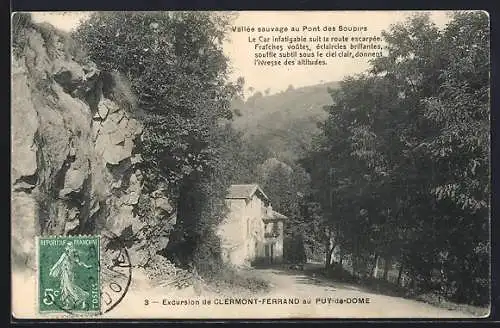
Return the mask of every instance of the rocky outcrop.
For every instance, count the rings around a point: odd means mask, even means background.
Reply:
[[[134,212],[142,192],[142,173],[138,166],[142,160],[136,150],[142,131],[142,125],[131,112],[109,98],[104,91],[109,80],[90,62],[81,63],[74,60],[65,45],[65,36],[50,28],[32,26],[23,30],[24,43],[19,55],[12,58],[12,155],[11,168],[12,236],[13,263],[21,267],[35,267],[35,235],[83,234],[98,233],[103,228],[118,234],[129,224],[138,229],[141,221]],[[173,211],[166,201],[158,205],[161,211]]]

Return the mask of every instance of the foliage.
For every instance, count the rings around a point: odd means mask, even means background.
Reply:
[[[306,263],[307,259],[305,247],[303,238],[301,234],[293,233],[285,238],[283,246],[285,251],[284,256],[285,261],[289,263]]]
[[[170,237],[169,250],[176,250],[173,255],[184,266],[193,265],[192,261],[203,257],[194,253],[202,251],[207,242],[212,253],[218,253],[217,246],[210,243],[213,228],[225,214],[224,198],[231,179],[230,158],[232,149],[225,139],[237,137],[225,122],[231,120],[233,114],[230,108],[230,101],[242,88],[243,78],[235,84],[228,81],[228,60],[221,49],[232,15],[209,12],[100,12],[94,14],[78,28],[73,37],[84,45],[90,58],[105,72],[116,72],[125,77],[136,100],[135,116],[144,124],[144,131],[138,151],[143,158],[141,169],[144,173],[144,192],[151,192],[161,184],[166,184],[173,199],[177,200],[177,232]]]
[[[386,260],[386,273],[392,260],[398,261],[402,269],[411,277],[413,286],[423,291],[436,290],[460,302],[466,301],[484,304],[488,302],[489,203],[489,29],[487,16],[480,12],[458,12],[443,30],[439,30],[426,15],[415,15],[405,22],[394,25],[383,34],[387,43],[387,55],[372,61],[371,70],[365,74],[346,78],[337,90],[331,90],[333,105],[326,107],[329,117],[322,126],[323,134],[315,142],[314,148],[302,162],[311,174],[314,198],[320,203],[324,216],[318,223],[328,235],[330,252],[337,246],[346,254],[352,255],[353,271],[363,275],[371,274],[365,268],[380,255]]]
[[[325,119],[326,115],[322,108],[330,102],[330,97],[328,91],[329,87],[335,88],[339,85],[335,82],[299,88],[281,93],[250,96],[246,101],[237,98],[233,100],[231,107],[238,110],[241,116],[235,117],[233,125],[239,131],[243,132],[244,139],[257,148],[268,149],[269,155],[257,164],[260,164],[269,157],[275,157],[282,161],[291,162],[296,160],[310,148],[313,135],[318,133],[317,123]]]
[[[108,13],[101,12],[93,15],[79,27],[74,37],[85,45],[91,59],[95,61],[101,69],[109,72],[118,71],[124,74],[131,83],[131,87],[138,99],[138,113],[145,124],[145,130],[141,152],[144,158],[147,186],[152,187],[165,179],[174,186],[191,173],[208,171],[214,166],[210,145],[211,132],[216,130],[220,121],[231,117],[229,102],[240,87],[227,81],[228,63],[222,51],[222,43],[229,18],[211,13],[202,12]]]

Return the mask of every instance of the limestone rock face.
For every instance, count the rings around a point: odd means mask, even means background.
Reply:
[[[12,72],[12,105],[16,110],[12,112],[12,119],[11,123],[12,129],[11,135],[12,141],[12,161],[17,164],[12,166],[12,177],[13,181],[17,181],[20,177],[29,177],[34,175],[37,169],[36,162],[36,145],[34,142],[35,134],[39,126],[39,122],[37,117],[37,113],[30,97],[26,97],[25,90],[27,83],[27,77],[23,69],[24,68],[18,61],[14,61]]]
[[[136,150],[142,131],[142,125],[133,115],[103,94],[104,75],[90,62],[77,62],[65,52],[62,37],[56,32],[51,39],[44,38],[38,28],[28,27],[23,31],[26,42],[19,56],[14,56],[12,64],[12,131],[11,192],[12,248],[13,264],[21,269],[33,268],[35,264],[35,240],[36,235],[99,234],[103,228],[118,234],[131,225],[135,231],[141,228],[142,224],[134,211],[142,194],[142,174],[137,166],[143,160]],[[165,212],[173,211],[167,198],[159,205]]]

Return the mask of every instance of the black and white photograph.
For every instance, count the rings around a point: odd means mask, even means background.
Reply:
[[[11,15],[11,315],[17,319],[257,319],[488,318],[491,308],[490,17],[486,11],[192,11],[92,11],[16,12]]]

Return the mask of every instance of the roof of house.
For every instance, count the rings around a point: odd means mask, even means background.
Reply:
[[[284,220],[288,218],[288,217],[280,213],[273,210],[272,209],[272,213],[270,216],[269,214],[264,217],[263,220]]]
[[[273,211],[273,216],[276,218],[281,219],[285,219],[288,217],[284,215],[275,211]]]
[[[246,199],[250,198],[257,192],[258,192],[263,195],[264,199],[268,199],[268,197],[267,196],[257,184],[234,184],[229,187],[229,189],[228,194],[226,198],[231,199]]]

